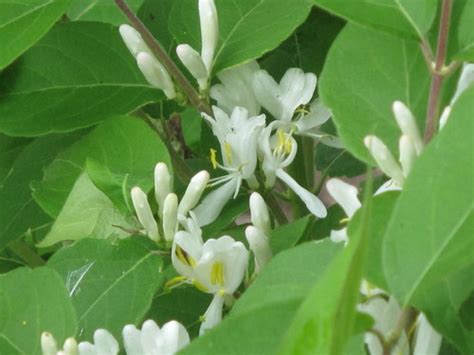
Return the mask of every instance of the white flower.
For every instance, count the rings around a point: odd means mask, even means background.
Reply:
[[[191,209],[195,207],[201,197],[203,192],[207,185],[210,177],[208,172],[203,170],[198,173],[192,177],[184,194],[179,204],[178,209],[178,215],[181,217],[186,215]]]
[[[247,109],[248,113],[251,117],[259,115],[261,111],[261,107],[255,96],[252,84],[255,73],[261,69],[256,61],[252,61],[220,72],[216,75],[221,83],[211,87],[210,94],[211,98],[215,99],[219,108],[220,108],[230,115],[235,107],[243,107]]]
[[[271,224],[269,212],[266,204],[264,200],[260,194],[256,192],[254,192],[250,195],[249,202],[251,219],[252,225],[260,229],[265,235],[269,236],[271,231]]]
[[[164,202],[163,217],[162,216],[163,226],[163,231],[164,237],[167,242],[171,242],[173,239],[177,229],[178,225],[178,199],[175,193],[169,193]]]
[[[154,180],[155,198],[159,208],[159,215],[162,216],[163,212],[165,198],[172,192],[172,181],[170,173],[166,164],[161,162],[156,165],[154,171]]]
[[[237,106],[233,111],[230,117],[222,110],[214,105],[214,118],[203,113],[203,117],[212,125],[213,134],[217,137],[220,144],[223,164],[218,164],[215,155],[211,155],[211,160],[215,168],[219,167],[229,173],[227,175],[211,180],[212,184],[211,186],[223,183],[223,185],[206,196],[200,205],[194,211],[201,226],[207,225],[215,220],[228,200],[233,196],[235,198],[239,191],[242,181],[245,180],[252,186],[258,186],[254,174],[257,162],[257,151],[259,135],[265,124],[265,115],[249,117],[247,110]]]
[[[81,342],[78,346],[80,355],[114,355],[118,354],[119,350],[119,345],[115,338],[105,329],[99,329],[94,332],[94,343],[86,342]]]
[[[272,256],[272,250],[271,250],[268,237],[264,233],[261,229],[254,226],[248,226],[245,231],[246,238],[249,244],[250,248],[254,255],[255,259],[255,274],[258,274],[267,263],[271,260]]]
[[[185,327],[177,321],[170,321],[164,324],[161,329],[158,326],[153,320],[148,320],[143,323],[141,331],[133,325],[128,325],[124,327],[122,332],[124,341],[125,350],[128,355],[141,355],[145,354],[164,355],[173,355],[186,346],[190,341],[189,335]]]
[[[324,204],[313,194],[302,187],[288,174],[284,170],[287,166],[291,164],[296,156],[297,144],[291,134],[287,133],[280,129],[277,129],[276,134],[272,135],[273,127],[277,126],[279,122],[273,122],[263,130],[260,139],[260,147],[263,154],[263,162],[262,167],[266,177],[266,188],[272,188],[276,182],[276,177],[281,180],[303,201],[310,212],[320,218],[324,218],[327,214]]]
[[[41,347],[43,355],[79,355],[78,345],[75,339],[71,337],[66,339],[63,346],[62,350],[58,350],[57,343],[52,334],[48,332],[43,332],[41,336]]]
[[[144,227],[146,235],[151,239],[157,243],[160,239],[160,235],[158,230],[158,226],[152,212],[145,193],[141,188],[137,187],[133,187],[131,191],[131,196],[133,205],[138,217],[140,224]]]
[[[326,183],[326,187],[329,193],[333,198],[343,209],[349,219],[353,216],[356,211],[362,206],[357,196],[358,192],[357,188],[341,180],[336,178],[332,178]],[[330,239],[334,242],[348,242],[347,230],[344,228],[340,230],[332,230],[330,235]]]
[[[254,91],[257,98],[261,105],[277,119],[285,123],[290,123],[295,111],[299,106],[307,104],[311,99],[315,90],[317,81],[316,75],[312,73],[304,73],[301,69],[295,68],[290,68],[285,73],[279,84],[265,70],[261,70],[256,73],[254,77],[253,84]]]
[[[413,354],[418,355],[432,354],[434,355],[438,354],[441,346],[442,338],[432,327],[423,313],[418,316],[418,323],[415,335],[415,342]]]
[[[173,83],[169,74],[163,66],[154,55],[143,39],[140,33],[130,26],[126,24],[124,24],[119,27],[119,32],[125,44],[133,56],[136,58],[138,66],[145,78],[152,86],[163,90],[166,96],[170,99],[176,98],[176,92]]]
[[[175,237],[172,253],[172,262],[176,270],[202,291],[214,294],[214,298],[206,313],[204,321],[201,328],[200,333],[212,327],[220,321],[224,299],[225,295],[231,295],[237,290],[243,279],[248,263],[249,253],[243,244],[228,236],[224,236],[218,239],[209,239],[201,246],[202,240],[200,235],[187,232],[178,232]]]
[[[212,69],[214,55],[218,40],[218,22],[217,11],[215,5],[214,0],[199,0],[199,12],[201,35],[201,55],[188,44],[179,45],[177,48],[177,53],[184,66],[188,69],[191,74],[197,79],[199,86],[202,91],[206,89]]]

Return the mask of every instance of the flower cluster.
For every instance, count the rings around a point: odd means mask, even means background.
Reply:
[[[143,323],[141,330],[137,329],[134,325],[130,324],[125,326],[122,331],[123,341],[125,350],[128,355],[141,355],[145,354],[168,355],[172,355],[176,353],[190,342],[190,337],[185,327],[177,321],[171,321],[165,324],[161,328],[152,320],[148,320]],[[56,341],[51,333],[47,332],[43,332],[41,339],[41,347],[43,355],[117,355],[119,352],[119,344],[112,334],[104,329],[99,329],[95,331],[93,336],[94,342],[80,342],[79,345],[74,338],[67,338],[61,350],[59,349]]]

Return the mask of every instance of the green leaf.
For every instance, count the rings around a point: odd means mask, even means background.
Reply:
[[[170,158],[166,147],[158,135],[143,121],[137,118],[125,117],[117,117],[103,122],[91,135],[92,149],[88,156],[86,167],[88,174],[95,185],[110,198],[121,211],[125,213],[133,211],[130,195],[130,190],[135,186],[140,186],[143,190],[148,191],[154,186],[154,167],[159,162],[165,162],[171,171]]]
[[[465,0],[466,3],[462,10],[460,17],[458,26],[456,31],[458,44],[457,53],[454,57],[458,60],[470,61],[474,61],[474,31],[472,30],[472,26],[474,22],[474,0]]]
[[[2,0],[0,3],[0,45],[2,49],[0,53],[0,69],[2,69],[11,63],[26,50],[43,37],[68,8],[70,0],[15,0],[17,1]]]
[[[295,221],[278,227],[271,232],[270,244],[274,255],[278,253],[294,246],[300,241],[306,232],[309,225],[312,220],[312,216],[306,216]]]
[[[370,282],[383,289],[387,289],[387,284],[383,270],[383,260],[382,256],[383,240],[391,214],[399,196],[399,192],[395,191],[388,191],[373,198],[373,204],[371,216],[369,223],[369,228],[370,233],[365,274],[364,277]],[[348,228],[349,234],[361,227],[363,214],[363,210],[358,210],[350,221]]]
[[[422,129],[430,81],[430,76],[421,52],[417,44],[354,25],[347,25],[335,41],[329,53],[320,84],[320,92],[324,101],[332,110],[338,132],[348,150],[358,158],[372,164],[372,160],[362,141],[366,135],[374,134],[382,139],[392,151],[396,151],[401,133],[391,110],[394,100],[401,100],[411,108]]]
[[[308,0],[241,0],[237,1],[217,0],[216,4],[219,20],[219,42],[215,57],[214,71],[218,72],[226,68],[261,57],[265,53],[275,48],[295,30],[308,16],[311,6]],[[175,2],[171,12],[169,28],[179,43],[187,43],[200,52],[201,46],[197,2],[193,0],[182,0]]]
[[[394,209],[385,235],[383,252],[384,272],[390,289],[403,305],[410,304],[417,294],[448,276],[474,263],[474,215],[473,211],[474,181],[474,144],[470,133],[473,129],[472,116],[474,109],[474,88],[471,88],[460,97],[454,106],[446,126],[425,149],[423,153],[418,159],[408,178],[403,191]]]
[[[0,189],[2,188],[4,181],[12,171],[11,170],[13,164],[18,156],[24,148],[26,144],[31,140],[22,138],[15,137],[11,137],[1,134],[0,135]]]
[[[137,15],[149,30],[160,43],[163,47],[174,59],[179,59],[175,55],[175,50],[176,42],[169,29],[168,28],[169,22],[171,19],[170,15],[174,0],[162,0],[158,1],[154,0],[144,0],[142,5],[138,11]]]
[[[13,135],[34,136],[48,133],[69,131],[93,125],[111,116],[128,113],[149,102],[161,99],[161,93],[147,84],[138,69],[134,59],[123,44],[116,28],[110,25],[90,22],[74,22],[56,25],[42,40],[23,55],[21,60],[0,75],[0,98],[2,102],[0,109],[0,131]]]
[[[40,339],[42,331],[47,331],[53,334],[58,343],[62,344],[67,337],[73,336],[76,330],[76,314],[62,280],[54,270],[46,267],[42,267],[33,270],[26,268],[21,268],[0,276],[0,324],[0,354],[41,354]]]
[[[73,142],[78,138],[73,135],[53,135],[37,139],[25,146],[17,156],[15,161],[11,167],[11,172],[6,176],[0,189],[0,249],[2,249],[11,242],[21,237],[28,231],[34,230],[50,222],[50,217],[44,213],[41,209],[35,202],[31,194],[30,183],[35,180],[40,180],[43,175],[43,168],[51,162],[59,151]]]
[[[318,281],[321,275],[328,267],[332,259],[341,247],[327,240],[323,242],[314,242],[306,243],[278,254],[271,261],[263,270],[254,283],[238,300],[227,318],[209,333],[197,339],[181,352],[185,354],[265,354],[275,354],[278,349],[279,341],[284,335],[299,305],[310,290],[312,285]]]
[[[312,0],[315,4],[328,11],[344,18],[352,22],[409,38],[424,38],[425,33],[429,30],[435,17],[438,3],[438,0],[379,0],[375,1],[363,0],[353,0],[349,1],[341,0]]]
[[[95,21],[109,23],[116,25],[127,23],[127,19],[119,9],[113,0],[72,0],[72,3],[67,13],[68,16],[71,21]],[[136,11],[140,7],[144,0],[128,0],[127,3],[132,10]]]
[[[69,292],[69,295],[78,315],[78,327],[80,331],[77,338],[91,340],[93,332],[99,328],[104,328],[111,332],[117,339],[121,339],[121,330],[127,324],[138,324],[146,313],[151,303],[154,294],[163,282],[162,267],[162,260],[157,254],[142,245],[137,240],[129,239],[113,244],[103,240],[94,240],[86,239],[64,248],[55,253],[48,262],[48,266],[56,270],[60,275]]]
[[[50,230],[46,236],[37,246],[42,248],[50,246],[58,242],[68,240],[77,240],[87,238],[98,238],[103,239],[108,238],[113,239],[126,237],[130,234],[124,230],[136,229],[136,225],[131,217],[126,217],[117,210],[111,200],[92,183],[85,172],[76,181],[62,209]]]

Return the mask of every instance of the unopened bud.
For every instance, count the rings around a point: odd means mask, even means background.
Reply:
[[[169,242],[173,240],[175,234],[178,221],[178,197],[173,193],[169,193],[164,202],[163,217],[163,229],[165,240]]]
[[[412,141],[415,147],[416,151],[419,156],[423,148],[423,142],[414,116],[408,107],[403,103],[399,101],[395,101],[393,104],[393,109],[394,115],[399,126],[404,135],[407,135]]]
[[[334,199],[343,209],[347,216],[347,217],[351,218],[354,214],[361,206],[361,204],[357,196],[358,192],[357,188],[341,180],[336,178],[332,178],[326,183],[326,187],[329,193]]]
[[[194,78],[196,78],[198,82],[201,89],[205,89],[207,85],[208,73],[205,65],[199,53],[187,44],[180,44],[176,49],[177,54],[182,63],[187,68]]]
[[[47,332],[43,332],[41,336],[41,347],[43,355],[56,355],[58,350],[56,341],[51,333]]]
[[[151,53],[149,48],[144,41],[140,33],[131,26],[126,24],[124,24],[119,27],[119,32],[124,42],[128,49],[134,57],[137,57],[138,53],[142,52],[146,52]]]
[[[155,87],[163,90],[168,99],[172,99],[176,97],[176,92],[174,88],[174,85],[169,74],[160,62],[153,56],[147,52],[139,52],[136,58],[138,66],[145,78],[151,85]]]
[[[79,355],[78,347],[78,343],[77,342],[74,338],[70,337],[71,338],[67,338],[65,342],[63,347],[63,351],[64,355]]]
[[[212,65],[215,49],[217,45],[218,39],[218,22],[217,11],[215,5],[214,0],[199,0],[199,12],[201,32],[201,38],[202,44],[201,57],[209,74],[211,73]]]
[[[255,273],[259,273],[265,265],[269,262],[272,257],[272,252],[269,243],[268,238],[262,231],[262,230],[254,226],[248,226],[245,231],[246,238],[253,253],[255,258]]]
[[[400,160],[401,165],[404,177],[408,177],[410,171],[413,165],[413,164],[417,157],[416,149],[414,145],[409,136],[405,135],[402,135],[399,142]]]
[[[157,225],[147,199],[147,195],[138,187],[134,187],[131,191],[132,202],[136,212],[139,221],[145,230],[149,238],[156,242],[159,241],[160,237]]]
[[[269,214],[267,206],[264,200],[260,194],[256,192],[253,192],[250,197],[249,201],[251,217],[251,221],[254,226],[262,230],[265,235],[269,236],[271,231],[271,223]]]
[[[393,179],[399,186],[403,186],[404,179],[403,172],[390,151],[382,141],[378,137],[374,136],[368,136],[364,138],[364,143],[382,171],[387,175]]]
[[[155,198],[159,208],[159,214],[162,218],[163,212],[164,201],[167,195],[171,192],[172,188],[172,183],[171,176],[168,169],[167,164],[160,162],[155,167],[154,174],[154,178]]]
[[[187,214],[198,202],[203,192],[206,187],[210,177],[208,171],[201,171],[192,177],[188,186],[179,204],[178,210],[178,214],[183,216]]]

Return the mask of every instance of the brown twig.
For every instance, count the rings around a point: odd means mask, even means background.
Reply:
[[[437,44],[437,49],[433,72],[428,105],[424,138],[425,143],[427,143],[431,140],[437,129],[438,121],[438,117],[439,103],[442,85],[445,74],[443,70],[445,64],[449,31],[452,6],[453,0],[442,0],[441,15]]]
[[[134,13],[126,3],[125,0],[115,0],[116,4],[128,19],[130,23],[141,35],[143,39],[153,53],[166,69],[189,100],[190,104],[195,107],[198,111],[207,113],[212,116],[212,112],[208,104],[200,98],[198,93],[192,85],[163,48],[143,23]]]

